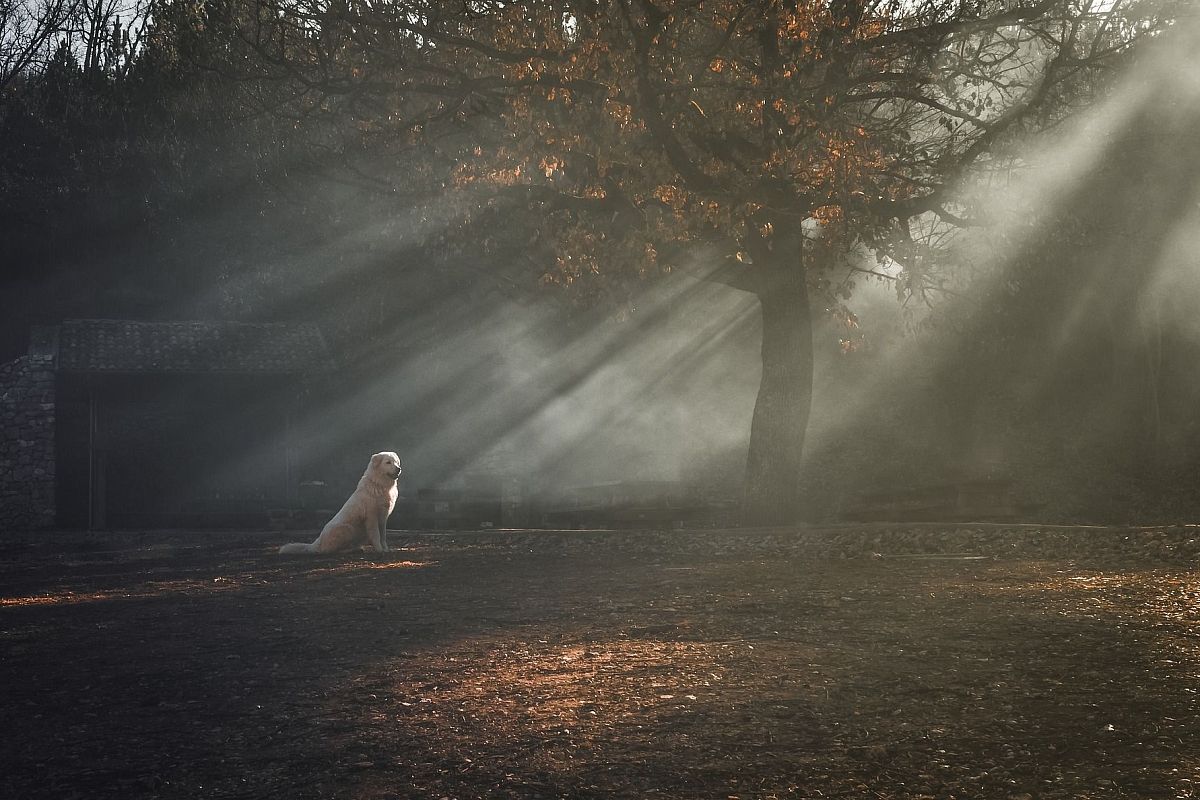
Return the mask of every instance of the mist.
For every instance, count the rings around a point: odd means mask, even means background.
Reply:
[[[720,261],[699,254],[676,271],[635,282],[625,302],[587,305],[539,279],[538,253],[461,241],[463,208],[448,195],[407,203],[394,167],[363,157],[351,172],[287,146],[236,149],[235,143],[266,135],[252,123],[209,137],[180,192],[111,176],[70,202],[62,236],[13,236],[5,277],[3,359],[23,353],[30,326],[72,318],[302,320],[319,324],[338,366],[333,375],[312,379],[297,423],[302,477],[346,486],[371,452],[395,448],[406,462],[403,490],[469,485],[483,475],[519,478],[528,493],[555,497],[576,487],[619,482],[667,481],[724,502],[742,498],[751,419],[761,379],[762,322],[755,295],[720,284]],[[1078,521],[1183,519],[1200,512],[1191,489],[1200,473],[1200,434],[1192,414],[1200,389],[1193,365],[1200,352],[1198,144],[1200,84],[1195,25],[1180,23],[1121,63],[1119,77],[1087,107],[1029,135],[1012,134],[985,168],[964,177],[954,189],[972,224],[959,229],[929,215],[913,227],[936,244],[937,258],[919,266],[880,261],[869,243],[858,242],[843,262],[812,270],[815,370],[800,482],[807,522],[837,521],[865,493],[979,479],[1010,481],[1023,516]],[[251,449],[228,467],[238,475],[269,456]],[[513,216],[512,227],[535,225],[528,217]]]
[[[857,369],[828,359],[818,388],[809,440],[808,485],[830,514],[857,488],[939,483],[951,476],[1010,479],[1027,516],[1068,521],[1180,520],[1197,513],[1190,496],[1197,477],[1195,407],[1199,388],[1191,365],[1200,351],[1195,311],[1200,295],[1200,265],[1197,258],[1198,178],[1194,131],[1200,109],[1195,25],[1172,30],[1130,66],[1111,92],[1087,110],[1045,134],[1014,141],[1000,170],[959,187],[985,225],[958,231],[935,287],[921,298],[898,299],[893,282],[869,277],[847,303],[861,321],[867,343]]]

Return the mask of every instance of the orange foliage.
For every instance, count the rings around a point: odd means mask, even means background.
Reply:
[[[486,47],[503,52],[541,53],[543,57],[491,58],[469,47],[447,47],[448,55],[471,62],[484,76],[490,71],[503,85],[497,118],[504,133],[474,146],[453,170],[452,186],[467,191],[538,187],[558,193],[566,202],[552,203],[539,192],[541,241],[554,244],[553,262],[541,281],[583,293],[612,291],[623,275],[645,276],[665,272],[664,247],[699,239],[731,242],[730,254],[754,251],[747,240],[777,238],[806,218],[847,229],[878,224],[870,215],[872,205],[910,196],[916,182],[902,179],[906,144],[887,115],[872,116],[846,98],[855,83],[834,78],[832,70],[884,70],[889,62],[868,47],[845,57],[853,43],[872,42],[895,24],[884,17],[834,19],[825,0],[810,0],[782,9],[767,5],[749,7],[735,0],[699,0],[659,19],[633,19],[634,31],[618,16],[573,19],[568,33],[561,6],[553,2],[498,5],[489,32],[477,34]],[[774,27],[775,53],[765,57],[760,31]]]

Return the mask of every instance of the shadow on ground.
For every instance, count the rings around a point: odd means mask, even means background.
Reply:
[[[0,567],[0,704],[6,743],[0,757],[0,795],[6,798],[263,797],[313,798],[754,797],[979,798],[1192,797],[1200,772],[1197,724],[1199,580],[1186,569],[1152,565],[1086,568],[1072,562],[946,558],[816,559],[729,545],[680,551],[649,538],[645,547],[606,548],[602,538],[580,548],[481,537],[468,543],[414,536],[387,558],[279,559],[269,538],[247,535],[60,537],[18,539]]]

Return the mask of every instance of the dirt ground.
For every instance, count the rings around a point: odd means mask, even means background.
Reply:
[[[1200,577],[1186,564],[908,554],[842,559],[726,544],[675,548],[685,533],[610,546],[600,534],[575,547],[567,533],[554,538],[393,534],[393,554],[284,559],[273,552],[285,534],[32,534],[8,537],[0,561],[0,794],[4,798],[811,798],[1192,798],[1200,793]]]

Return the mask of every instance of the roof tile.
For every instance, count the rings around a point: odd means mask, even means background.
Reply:
[[[319,328],[311,323],[252,323],[217,321],[166,322],[85,319],[64,321],[60,329],[58,353],[58,369],[92,372],[277,373],[298,373],[330,369],[332,361]]]

